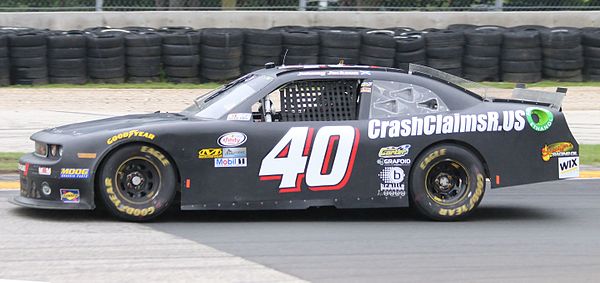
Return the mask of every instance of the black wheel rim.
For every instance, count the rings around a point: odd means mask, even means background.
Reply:
[[[453,205],[461,201],[467,196],[469,185],[469,176],[467,171],[462,164],[454,160],[443,160],[436,163],[431,167],[426,176],[426,190],[428,195],[432,200],[441,205]]]
[[[125,161],[118,167],[115,180],[118,193],[126,200],[132,203],[141,204],[151,201],[157,194],[160,187],[160,181],[161,179],[160,172],[153,162],[143,157],[135,157]]]

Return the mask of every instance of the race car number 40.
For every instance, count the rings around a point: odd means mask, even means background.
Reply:
[[[261,164],[259,175],[261,181],[280,180],[279,193],[300,192],[303,178],[311,191],[331,190],[338,190],[344,187],[348,181],[352,171],[360,137],[358,129],[348,126],[327,126],[319,129],[313,139],[314,129],[307,127],[292,127],[264,158]]]

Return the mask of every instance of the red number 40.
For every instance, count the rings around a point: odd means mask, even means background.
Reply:
[[[262,161],[259,173],[260,181],[280,180],[280,193],[293,192],[300,192],[303,178],[311,191],[332,190],[338,190],[344,187],[350,178],[355,159],[360,136],[358,129],[348,126],[326,126],[319,129],[313,140],[314,129],[307,127],[292,127],[265,157]]]

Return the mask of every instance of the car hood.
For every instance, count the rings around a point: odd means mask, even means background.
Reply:
[[[150,123],[154,124],[164,122],[179,120],[185,120],[189,119],[188,117],[180,114],[172,113],[154,113],[150,114],[144,114],[120,116],[110,118],[66,125],[41,131],[44,132],[53,134],[70,135],[76,136],[105,131],[115,131],[123,129],[129,129],[143,126]]]

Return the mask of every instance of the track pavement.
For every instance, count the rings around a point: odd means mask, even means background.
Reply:
[[[106,281],[162,281],[279,282],[305,280],[316,282],[595,282],[600,276],[600,205],[600,179],[578,179],[492,190],[488,190],[481,205],[468,221],[448,223],[426,221],[418,218],[408,209],[337,210],[325,208],[300,211],[234,212],[181,212],[173,209],[156,222],[142,224],[118,222],[101,212],[32,210],[9,205],[6,200],[18,191],[0,191],[0,279],[36,280],[57,282],[83,280],[87,282]]]

